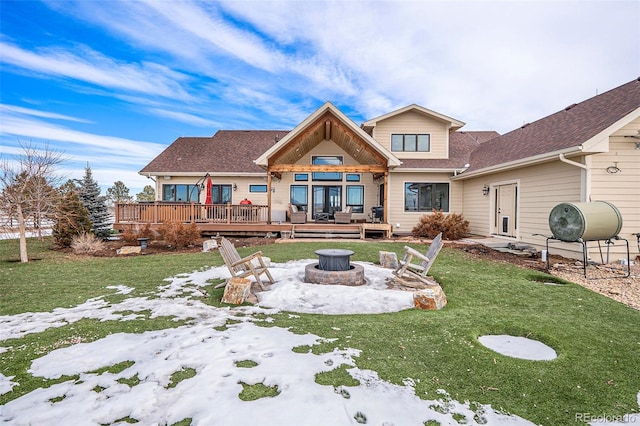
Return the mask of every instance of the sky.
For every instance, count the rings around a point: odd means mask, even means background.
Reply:
[[[393,312],[413,307],[412,291],[388,290],[385,284],[392,271],[367,262],[354,262],[363,266],[367,283],[357,287],[308,284],[303,282],[305,268],[313,259],[271,264],[270,270],[276,282],[265,292],[258,293],[259,305],[217,308],[200,301],[212,279],[231,277],[226,267],[205,267],[201,270],[167,279],[154,295],[136,296],[134,287],[108,286],[106,291],[125,297],[120,303],[110,304],[101,296],[72,307],[57,308],[53,311],[0,316],[0,340],[16,339],[54,327],[68,326],[86,317],[103,321],[144,321],[144,311],[152,318],[170,315],[187,323],[176,328],[145,332],[140,334],[116,333],[92,342],[84,342],[79,338],[66,347],[53,350],[32,362],[29,371],[35,376],[50,379],[78,375],[80,380],[67,380],[44,389],[38,389],[0,406],[0,420],[14,424],[127,424],[116,421],[129,416],[144,424],[171,424],[190,417],[194,424],[254,425],[353,425],[357,424],[392,425],[423,424],[430,419],[445,425],[460,424],[461,415],[469,425],[489,424],[494,425],[529,426],[534,424],[521,417],[496,412],[491,406],[467,401],[455,401],[445,388],[421,400],[414,391],[420,375],[403,378],[403,385],[393,384],[380,379],[377,372],[358,368],[359,348],[335,348],[332,352],[321,354],[291,350],[301,346],[312,346],[329,340],[321,336],[295,333],[280,327],[260,327],[259,322],[270,321],[273,314],[286,310],[293,320],[302,312],[327,315]],[[360,384],[356,386],[325,386],[315,382],[315,374],[343,366]],[[238,396],[242,390],[241,383],[278,386],[279,396],[242,402]],[[169,386],[172,374],[186,368],[195,370],[195,374],[174,387]],[[0,395],[20,385],[0,373]],[[134,363],[120,372],[96,372],[126,361]],[[516,353],[536,340],[514,340]],[[640,414],[629,413],[624,419],[629,422],[640,421]],[[241,368],[235,363],[252,360],[256,366]],[[0,347],[0,353],[13,351],[13,347]],[[600,420],[593,424],[621,425]],[[131,385],[131,377],[137,377],[139,383]]]
[[[61,1],[0,1],[0,154],[11,159],[25,143],[62,152],[67,160],[58,170],[63,177],[79,179],[88,164],[103,190],[122,180],[134,195],[151,182],[137,173],[159,153],[180,136],[211,136],[218,130],[292,129],[326,101],[331,101],[357,124],[414,103],[465,122],[464,130],[493,130],[504,133],[640,77],[640,1],[616,1],[246,1]]]

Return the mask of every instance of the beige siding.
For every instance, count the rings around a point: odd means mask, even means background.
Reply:
[[[374,130],[374,137],[377,141],[391,151],[391,134],[430,134],[430,152],[422,153],[410,152],[412,153],[392,152],[397,158],[443,159],[448,158],[448,129],[447,124],[441,121],[413,111],[409,111],[378,122]]]
[[[389,177],[390,184],[389,191],[389,207],[388,222],[394,226],[394,232],[398,234],[406,234],[410,233],[412,229],[426,212],[404,212],[404,183],[411,182],[449,183],[449,200],[450,212],[460,212],[462,209],[462,192],[463,184],[460,182],[450,182],[451,175],[447,173],[391,173]]]
[[[636,139],[612,136],[610,140],[610,148],[608,153],[592,155],[591,168],[591,200],[601,200],[611,202],[620,211],[623,221],[623,226],[619,235],[623,238],[629,240],[632,257],[638,254],[638,250],[636,237],[631,234],[640,232],[640,150],[636,149],[635,143],[640,141]],[[640,119],[638,119],[625,128],[636,131],[640,129]],[[615,169],[610,167],[617,167],[619,171],[614,173]],[[620,254],[621,250],[616,250],[616,255]]]
[[[495,201],[495,187],[502,184],[513,183],[518,183],[517,218],[516,239],[541,249],[545,243],[545,237],[533,235],[540,234],[551,237],[551,231],[548,224],[549,212],[558,204],[564,202],[580,202],[584,178],[582,169],[558,161],[543,164],[464,181],[464,216],[470,223],[470,230],[473,234],[486,236],[491,235],[493,228]],[[554,247],[558,246],[575,256],[575,252],[581,252],[580,244],[558,244],[554,243]],[[491,189],[490,193],[487,197],[482,195],[482,187],[487,184]]]

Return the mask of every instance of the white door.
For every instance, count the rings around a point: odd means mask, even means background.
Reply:
[[[494,187],[495,203],[494,234],[512,237],[516,237],[517,221],[517,186],[516,182],[511,184],[499,185]]]

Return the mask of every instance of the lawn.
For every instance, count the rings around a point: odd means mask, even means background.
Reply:
[[[473,258],[462,251],[444,248],[429,273],[442,285],[449,302],[442,311],[405,310],[400,312],[370,315],[273,314],[266,326],[287,328],[298,334],[309,333],[329,339],[310,348],[315,354],[350,348],[361,351],[356,360],[357,368],[376,371],[381,379],[399,385],[409,377],[414,381],[416,394],[432,400],[441,388],[454,400],[486,404],[542,425],[574,425],[584,412],[594,416],[621,416],[639,411],[637,400],[640,384],[640,312],[571,283],[550,286],[543,283],[558,280],[539,272]],[[51,312],[58,308],[73,308],[101,295],[106,303],[115,304],[132,297],[153,297],[168,278],[221,265],[222,261],[217,253],[174,254],[117,258],[78,258],[48,250],[48,244],[29,239],[29,251],[34,260],[27,264],[17,263],[17,241],[0,241],[0,323],[24,312]],[[140,333],[177,327],[189,323],[189,319],[176,320],[170,315],[151,318],[146,312],[136,312],[145,317],[145,321],[101,321],[86,318],[73,323],[0,342],[0,373],[20,384],[0,397],[0,406],[40,387],[47,387],[66,379],[44,379],[28,373],[33,361],[59,348],[97,340],[116,333]],[[507,334],[539,340],[555,349],[559,356],[554,361],[528,361],[502,356],[480,345],[477,337],[487,334]],[[260,246],[261,250],[276,263],[292,259],[313,259],[315,250],[326,247],[326,243],[298,242]],[[377,262],[379,250],[401,252],[403,244],[382,242],[331,242],[331,247],[353,249],[352,261]],[[334,386],[352,386],[353,379],[339,368],[317,376],[316,382]],[[200,300],[212,306],[220,306],[221,289],[215,290],[211,284]],[[130,294],[116,294],[110,286],[124,286],[135,288]],[[241,256],[255,250],[239,249]]]

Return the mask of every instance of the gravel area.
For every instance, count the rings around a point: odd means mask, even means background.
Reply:
[[[575,283],[625,304],[635,309],[640,310],[640,266],[637,261],[630,267],[631,275],[628,277],[624,277],[627,273],[627,266],[619,264],[591,265],[587,268],[587,279],[584,275],[582,262],[554,262],[549,271],[551,274]]]

